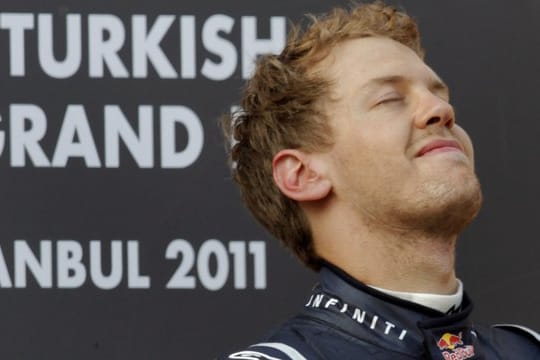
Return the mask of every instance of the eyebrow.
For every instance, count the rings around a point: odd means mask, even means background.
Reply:
[[[401,75],[389,75],[387,76],[383,76],[371,79],[365,84],[360,88],[363,90],[384,85],[389,84],[397,84],[410,82],[411,80]],[[449,87],[441,79],[437,78],[432,78],[429,82],[429,88],[432,90],[438,90],[443,91],[449,94]]]

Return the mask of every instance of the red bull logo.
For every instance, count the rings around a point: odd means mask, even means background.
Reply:
[[[463,345],[462,336],[462,332],[461,332],[457,335],[451,333],[447,333],[443,334],[437,343],[438,346],[440,350],[453,350],[459,345]]]
[[[437,344],[438,348],[441,350],[443,358],[446,360],[463,360],[468,359],[474,357],[475,353],[473,345],[464,345],[462,338],[462,331],[458,335],[450,333],[444,333],[438,341]]]

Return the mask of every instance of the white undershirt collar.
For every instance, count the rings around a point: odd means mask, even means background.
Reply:
[[[381,292],[404,300],[412,302],[446,313],[452,310],[459,308],[462,302],[463,296],[463,283],[457,278],[458,286],[456,293],[449,295],[432,294],[426,293],[403,292],[385,289],[373,286],[369,286]]]

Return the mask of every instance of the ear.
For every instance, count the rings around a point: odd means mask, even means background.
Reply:
[[[311,201],[320,200],[324,198],[329,194],[332,187],[331,181],[325,177],[310,154],[306,154],[298,150],[290,149],[285,149],[275,155],[273,161],[273,171],[274,181],[283,194],[292,199],[298,201]]]

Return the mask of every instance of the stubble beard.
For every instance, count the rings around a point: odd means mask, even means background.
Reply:
[[[477,215],[481,207],[482,201],[481,187],[478,178],[473,172],[463,178],[461,184],[455,184],[438,180],[427,181],[420,185],[412,195],[392,210],[390,215],[398,224],[398,228],[408,229],[412,232],[417,232],[429,237],[440,238],[448,238],[462,232],[472,221]]]

